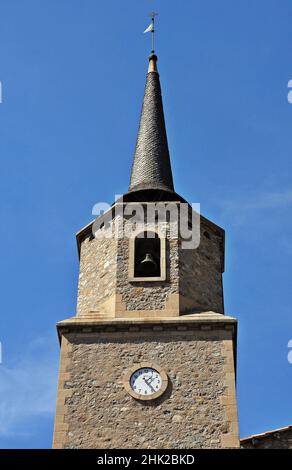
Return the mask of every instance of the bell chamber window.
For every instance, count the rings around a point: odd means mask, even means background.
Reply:
[[[165,238],[159,237],[158,233],[151,231],[145,231],[138,234],[135,238],[131,239],[130,253],[130,257],[129,261],[130,265],[130,269],[129,276],[131,281],[140,281],[138,280],[146,281],[165,280]]]
[[[161,244],[160,239],[157,233],[153,232],[144,232],[138,235],[135,239],[135,252],[134,275],[136,277],[160,277],[161,272],[160,264],[160,260]]]

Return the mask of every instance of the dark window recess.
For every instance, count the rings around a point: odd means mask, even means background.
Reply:
[[[204,233],[204,236],[208,239],[212,238],[210,236],[210,235],[206,230]]]
[[[160,277],[161,273],[160,264],[161,242],[159,237],[156,233],[152,232],[143,232],[143,234],[139,234],[135,239],[135,254],[134,277]],[[154,238],[149,238],[151,236]]]

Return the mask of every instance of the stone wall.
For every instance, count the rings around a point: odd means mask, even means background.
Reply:
[[[139,332],[134,331],[66,334],[62,338],[61,363],[55,431],[54,447],[79,448],[216,448],[238,446],[237,415],[234,382],[233,349],[230,331],[170,331],[159,331],[160,327],[148,328]],[[165,394],[153,402],[139,402],[132,398],[126,391],[123,384],[123,377],[126,369],[142,361],[155,362],[165,370],[169,377],[169,386]]]
[[[241,440],[241,448],[252,449],[292,449],[292,426],[288,426],[290,427],[280,429],[257,435]]]
[[[129,276],[129,248],[130,242],[128,237],[116,238],[116,237],[96,239],[89,234],[81,242],[77,316],[89,316],[95,312],[113,311],[111,316],[115,316],[115,304],[117,297],[122,312],[149,311],[157,311],[168,310],[171,298],[177,297],[177,314],[201,311],[214,311],[224,313],[223,299],[222,276],[224,249],[223,231],[208,227],[202,217],[200,244],[197,249],[183,249],[181,240],[170,235],[170,224],[165,222],[166,234],[166,281],[130,281]],[[128,220],[120,218],[119,223],[112,221],[114,232],[117,226],[122,228]],[[112,298],[113,302],[105,307],[104,303]],[[144,227],[152,230],[154,226]]]
[[[121,296],[127,310],[160,310],[165,309],[166,301],[170,294],[179,293],[178,246],[178,239],[170,239],[169,226],[165,224],[166,232],[166,281],[161,281],[133,282],[129,281],[129,239],[125,238],[118,241],[118,247],[117,280],[117,291]],[[154,227],[145,225],[145,230],[152,230]]]
[[[81,316],[86,315],[92,312],[98,312],[101,304],[115,293],[116,289],[116,276],[117,254],[117,242],[114,237],[110,238],[97,239],[89,235],[81,242],[80,259],[80,265],[78,289],[77,315]]]
[[[181,307],[183,311],[206,311],[210,310],[222,313],[224,312],[223,297],[222,272],[222,247],[223,243],[222,236],[211,230],[201,221],[200,243],[197,249],[182,249],[180,242],[179,255],[179,290],[182,297],[181,304],[184,305],[183,299],[186,298],[185,307]]]

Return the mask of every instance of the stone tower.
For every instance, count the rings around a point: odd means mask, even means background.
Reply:
[[[128,192],[93,222],[77,233],[80,260],[77,311],[74,317],[58,322],[57,328],[61,346],[59,381],[53,447],[58,448],[210,448],[239,447],[237,412],[235,388],[236,319],[224,315],[222,277],[224,269],[224,230],[197,213],[174,189],[165,125],[156,54],[151,54],[136,146]],[[186,236],[182,229],[183,225],[189,229]]]

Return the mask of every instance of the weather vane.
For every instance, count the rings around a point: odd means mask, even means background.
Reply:
[[[149,15],[151,19],[151,23],[146,29],[144,32],[145,33],[151,32],[152,40],[152,53],[154,53],[154,35],[155,31],[154,26],[154,20],[156,15],[157,17],[157,13],[153,12],[150,12]]]

